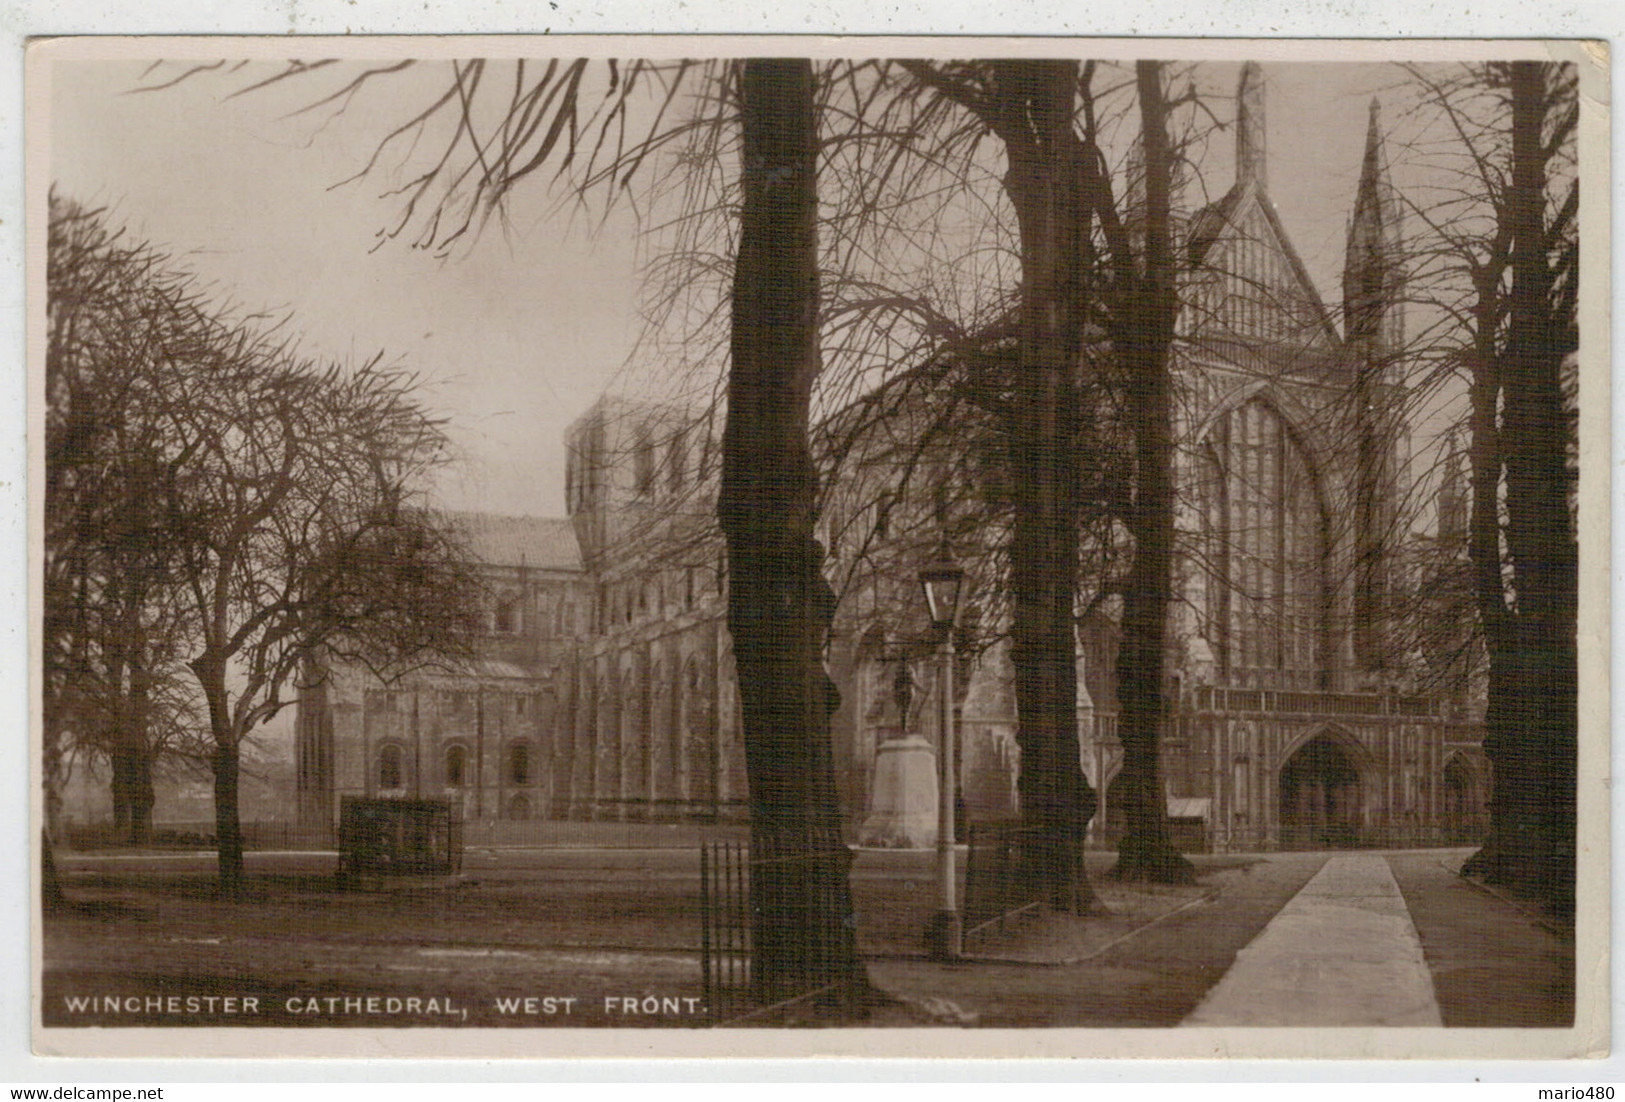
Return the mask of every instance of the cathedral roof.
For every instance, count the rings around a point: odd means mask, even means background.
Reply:
[[[1240,201],[1242,189],[1239,185],[1231,188],[1219,201],[1202,207],[1192,219],[1188,240],[1191,262],[1199,264],[1206,260],[1207,253],[1230,222]]]
[[[528,679],[535,677],[535,673],[514,663],[493,658],[486,657],[472,660],[466,672],[485,678]]]
[[[1274,245],[1285,259],[1297,288],[1296,298],[1311,310],[1322,337],[1333,347],[1341,346],[1341,340],[1330,314],[1261,183],[1250,179],[1237,182],[1218,202],[1203,207],[1193,218],[1187,242],[1192,265],[1202,265],[1217,242],[1228,233],[1234,234],[1246,216],[1246,206],[1249,199],[1268,225]]]
[[[1207,308],[1198,324],[1212,335],[1225,329],[1299,345],[1303,350],[1340,348],[1343,343],[1323,300],[1277,214],[1268,193],[1265,113],[1266,103],[1265,79],[1260,65],[1250,61],[1242,67],[1235,100],[1236,181],[1222,199],[1199,210],[1192,220],[1186,242],[1190,262],[1195,268],[1210,267],[1228,283],[1223,296],[1252,300],[1239,316],[1233,305]],[[1259,319],[1260,310],[1281,315],[1275,325]],[[1271,252],[1281,261],[1278,265],[1268,257]]]
[[[457,512],[449,514],[449,519],[464,535],[475,558],[482,563],[498,566],[525,566],[544,569],[580,570],[582,566],[579,544],[571,521],[566,518],[521,517],[477,512]]]

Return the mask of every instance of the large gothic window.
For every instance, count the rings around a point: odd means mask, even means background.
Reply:
[[[1324,521],[1314,469],[1289,426],[1269,404],[1256,397],[1220,417],[1205,442],[1201,491],[1207,537],[1203,565],[1207,572],[1206,633],[1222,672],[1247,678],[1269,670],[1298,676],[1260,676],[1260,685],[1313,684],[1324,618]]]

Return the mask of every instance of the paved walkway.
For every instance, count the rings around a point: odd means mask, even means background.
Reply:
[[[1422,944],[1386,858],[1373,854],[1335,855],[1236,957],[1233,965],[1181,1025],[1190,1026],[1440,1026],[1442,1022]]]
[[[1080,936],[1100,941],[1097,948],[1081,956],[1070,941],[1058,946],[1048,965],[1008,960],[1010,937],[980,948],[982,958],[955,965],[895,957],[870,961],[871,977],[882,987],[943,1022],[998,1027],[1342,1026],[1555,1027],[1571,1025],[1574,1011],[1574,942],[1528,912],[1456,875],[1470,849],[1353,853],[1283,853],[1257,856],[1242,866],[1224,867],[1218,858],[1197,857],[1205,897],[1146,924],[1127,914],[1082,920]]]

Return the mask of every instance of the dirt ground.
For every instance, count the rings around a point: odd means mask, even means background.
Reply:
[[[451,884],[340,892],[331,853],[251,853],[246,897],[228,901],[215,895],[211,855],[168,852],[63,854],[58,861],[73,907],[44,922],[41,1017],[47,1026],[267,1025],[313,1027],[577,1026],[700,1027],[713,1024],[703,984],[698,852],[692,849],[475,849],[466,855],[463,878]],[[922,952],[922,934],[937,905],[933,855],[919,852],[861,851],[851,871],[858,939],[872,981],[885,995],[866,1024],[887,1026],[1162,1027],[1178,1025],[1245,947],[1327,860],[1326,852],[1197,858],[1198,882],[1182,887],[1123,886],[1103,878],[1112,855],[1092,854],[1091,871],[1101,907],[1083,919],[1034,912],[967,936],[964,962],[933,963]],[[1414,851],[1387,855],[1425,950],[1446,1026],[1562,1026],[1573,1020],[1573,938],[1453,873],[1466,852]],[[800,1005],[757,1017],[748,1025],[831,1025],[831,1021]]]
[[[512,1026],[707,1025],[700,960],[701,925],[697,856],[685,850],[488,851],[469,853],[462,879],[448,886],[341,892],[334,885],[330,855],[250,854],[248,893],[236,901],[217,897],[207,856],[166,854],[65,855],[60,862],[75,908],[45,921],[42,1017],[46,1025]],[[1133,889],[1098,881],[1103,910],[1084,921],[1029,916],[970,937],[966,950],[984,962],[1069,962],[1105,952],[1135,930],[1211,897],[1211,886]],[[930,854],[871,852],[860,855],[852,877],[860,946],[878,976],[890,965],[921,966],[921,935],[936,901]],[[1207,875],[1246,864],[1249,859],[1207,859]],[[905,1008],[901,1021],[931,1021]],[[1104,853],[1095,861],[1097,875],[1110,859]]]
[[[1483,906],[1483,888],[1460,878],[1441,878],[1430,873],[1439,860],[1436,854],[1414,853],[1393,856],[1389,861],[1431,966],[1437,1000],[1445,1026],[1509,1028],[1566,1027],[1573,1023],[1575,1008],[1575,961],[1572,934],[1542,919],[1533,921],[1558,937],[1531,937],[1532,907]]]
[[[1199,881],[1194,888],[1121,888],[1099,883],[1108,903],[1120,908],[1112,915],[1081,921],[1050,918],[1032,937],[1018,940],[1002,954],[1004,962],[941,964],[911,960],[874,962],[870,972],[881,986],[898,993],[925,992],[960,1016],[963,1024],[990,1027],[1056,1026],[1129,1028],[1174,1026],[1191,1011],[1243,948],[1326,861],[1326,853],[1277,856],[1266,862],[1253,858],[1198,858]],[[1035,966],[1047,946],[1055,946],[1045,964]]]
[[[629,1015],[645,1025],[703,1024],[697,879],[664,854],[617,855],[600,868],[576,856],[560,862],[519,861],[511,869],[487,853],[471,861],[467,876],[450,886],[340,892],[334,886],[329,858],[251,856],[249,889],[243,900],[221,900],[207,871],[156,867],[160,862],[93,863],[68,879],[74,900],[95,905],[45,923],[45,1024],[255,1024],[330,1026],[616,1024]],[[98,1004],[74,1011],[69,1000],[89,995],[140,996],[123,1008]],[[146,995],[182,996],[176,1012],[149,1010]],[[189,1001],[210,995],[238,998],[237,1007]]]

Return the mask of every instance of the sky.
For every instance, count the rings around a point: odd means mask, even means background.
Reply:
[[[516,191],[507,227],[493,225],[470,246],[444,259],[377,236],[398,211],[384,175],[341,184],[363,166],[383,135],[435,89],[436,74],[395,81],[392,94],[359,98],[343,114],[293,113],[311,101],[306,88],[294,85],[229,99],[234,83],[207,76],[158,92],[139,92],[144,61],[86,61],[53,66],[50,177],[64,195],[104,207],[136,237],[163,248],[242,310],[288,314],[308,353],[357,363],[379,352],[423,378],[425,402],[447,417],[457,459],[437,490],[445,506],[513,514],[563,515],[564,431],[616,377],[634,349],[639,330],[637,224],[624,209],[595,231],[596,221],[534,184]],[[1395,71],[1383,66],[1266,64],[1270,190],[1279,214],[1326,301],[1338,299],[1344,230],[1358,176],[1370,95],[1395,80]],[[1211,62],[1197,76],[1220,122],[1231,118],[1237,65]],[[1201,167],[1205,188],[1216,200],[1232,181],[1230,136],[1215,135]]]
[[[569,423],[590,405],[629,350],[634,326],[635,278],[632,234],[624,230],[594,239],[569,212],[527,232],[488,232],[469,250],[445,260],[396,242],[374,247],[397,207],[381,198],[382,179],[334,186],[360,168],[398,111],[363,112],[324,127],[318,118],[283,119],[295,95],[246,96],[220,103],[224,81],[195,80],[166,91],[133,95],[143,64],[86,63],[59,67],[53,85],[52,178],[63,194],[107,208],[133,235],[165,249],[245,310],[287,313],[307,352],[356,363],[380,352],[423,377],[425,402],[446,415],[459,459],[441,491],[449,506],[512,513],[563,514],[563,434]],[[544,196],[525,196],[515,219],[532,219],[554,204]]]

